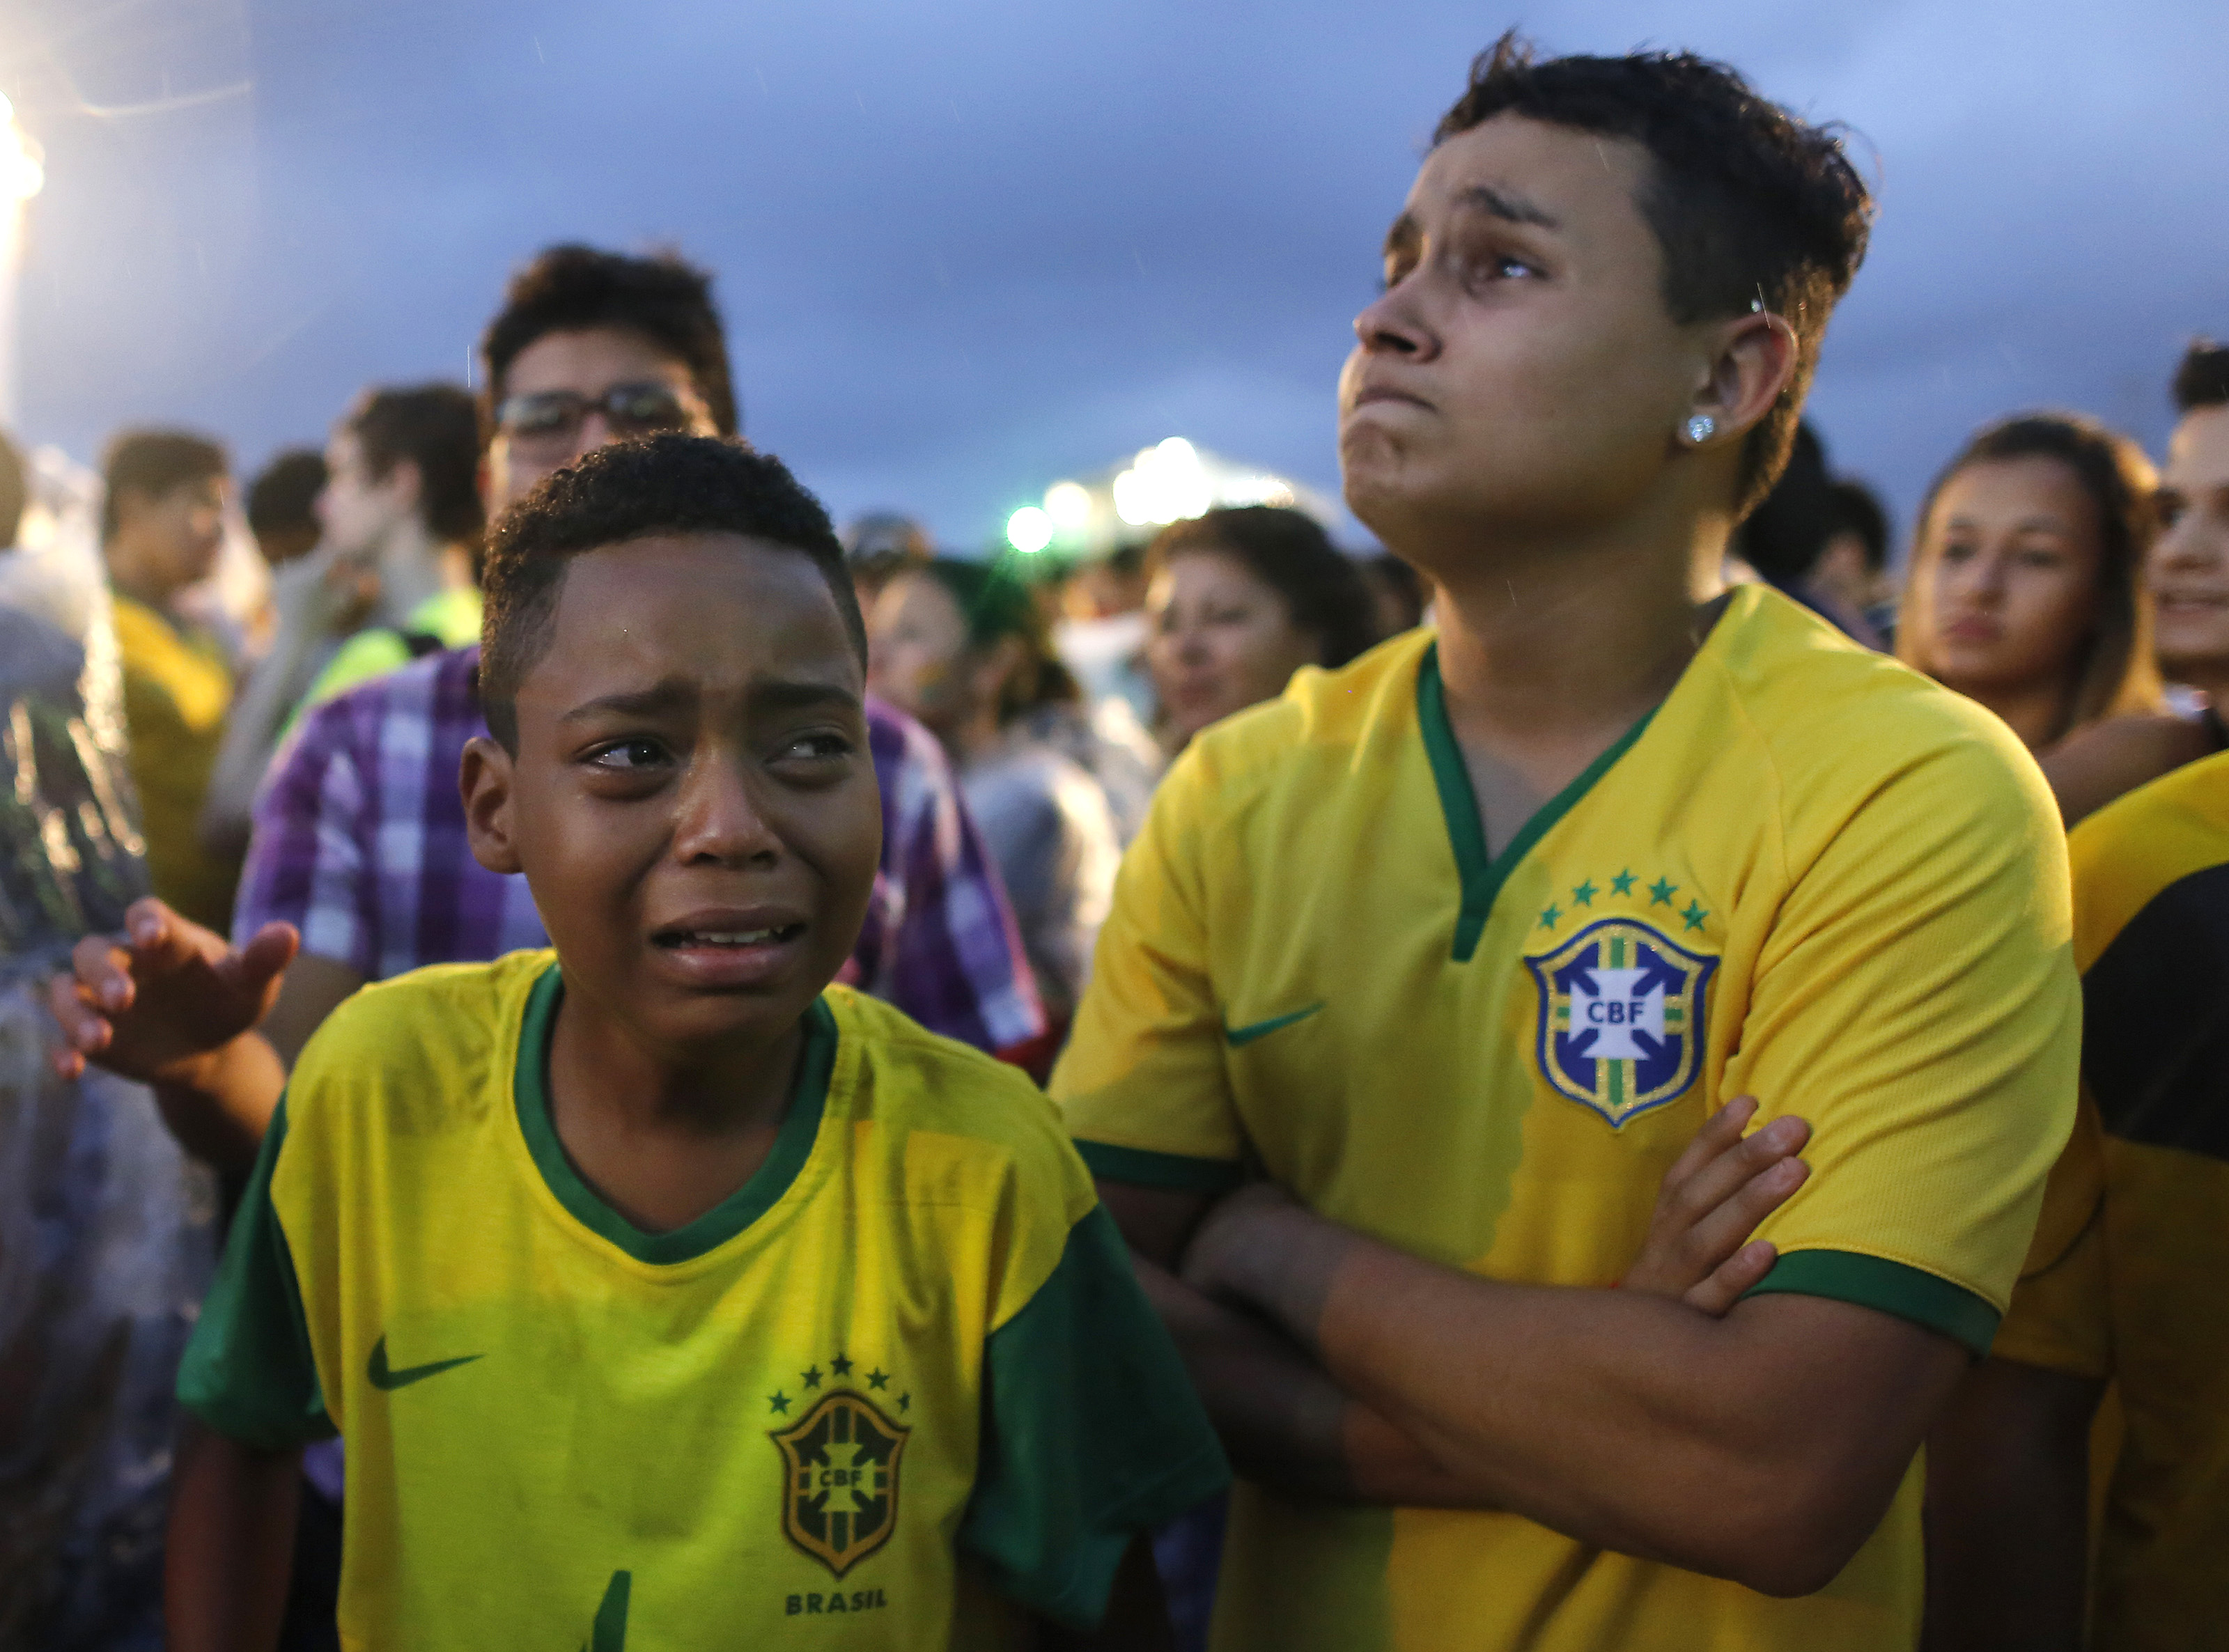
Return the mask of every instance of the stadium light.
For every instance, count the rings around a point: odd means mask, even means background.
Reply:
[[[1087,525],[1092,511],[1092,499],[1089,490],[1071,479],[1055,483],[1044,494],[1044,507],[1057,530],[1067,534],[1078,531]]]
[[[1053,520],[1045,511],[1036,506],[1023,506],[1011,514],[1006,525],[1006,537],[1009,543],[1018,554],[1031,555],[1043,551],[1053,538]]]

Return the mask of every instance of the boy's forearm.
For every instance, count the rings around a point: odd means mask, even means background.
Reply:
[[[1506,1285],[1421,1261],[1293,1207],[1259,1215],[1249,1244],[1219,1246],[1224,1274],[1202,1281],[1212,1293],[1250,1303],[1315,1351],[1328,1375],[1489,1501],[1586,1541],[1789,1595],[1823,1586],[1879,1521],[1927,1425],[1965,1363],[1956,1345],[1920,1327],[1844,1303],[1787,1295],[1751,1301],[1721,1320],[1647,1293]]]
[[[167,1126],[188,1151],[221,1171],[242,1176],[250,1169],[286,1083],[286,1070],[269,1042],[258,1032],[250,1029],[194,1060],[174,1076],[156,1082],[151,1087]]]
[[[177,1453],[165,1554],[165,1623],[170,1652],[270,1652],[278,1643],[290,1579],[300,1477],[300,1451],[261,1452],[189,1422]]]

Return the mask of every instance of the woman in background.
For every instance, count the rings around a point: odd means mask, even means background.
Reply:
[[[1293,673],[1305,665],[1333,669],[1346,663],[1378,640],[1374,599],[1354,562],[1337,550],[1314,519],[1294,509],[1246,505],[1215,510],[1164,529],[1147,550],[1149,638],[1146,657],[1160,708],[1157,731],[1172,757],[1202,729],[1243,709],[1281,695]]]
[[[2154,531],[2155,472],[2133,441],[2080,415],[2036,413],[1999,421],[1977,433],[1935,482],[1922,511],[1898,631],[1898,657],[1999,714],[2038,757],[2070,823],[2166,768],[2142,755],[2176,733],[2181,720],[2168,716],[2152,645],[2152,604],[2141,577]]]
[[[1032,728],[1046,708],[1076,702],[1077,685],[1051,650],[1046,627],[1030,591],[1016,578],[987,564],[941,559],[899,571],[879,593],[870,619],[870,691],[916,717],[941,738],[952,758],[963,798],[992,852],[1012,902],[1025,950],[1055,1026],[1065,1026],[1083,987],[1097,931],[1108,910],[1121,852],[1105,793],[1091,775]]]

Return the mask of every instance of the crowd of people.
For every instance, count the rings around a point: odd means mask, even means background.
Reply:
[[[899,515],[834,526],[802,479],[745,439],[711,275],[678,256],[552,246],[511,276],[464,386],[376,385],[243,490],[269,595],[228,629],[197,603],[236,507],[227,448],[206,433],[132,428],[106,449],[98,529],[106,602],[36,620],[90,659],[111,635],[145,898],[82,901],[38,976],[53,1083],[134,1079],[228,1213],[221,1263],[180,1313],[176,1451],[133,1492],[168,1527],[126,1564],[56,1543],[0,1600],[0,1636],[41,1646],[227,1648],[773,1644],[1271,1649],[2229,1648],[2229,1327],[2215,1281],[2229,1244],[2229,345],[2191,344],[2168,387],[2179,418],[2164,460],[2082,413],[2020,410],[1977,431],[1934,478],[1899,558],[1886,512],[1801,415],[1830,313],[1860,268],[1874,207],[1837,141],[1691,55],[1539,59],[1512,36],[1479,57],[1396,214],[1337,398],[1346,501],[1386,554],[1352,555],[1298,508],[1219,507],[1097,558],[952,555]],[[1,817],[64,885],[87,865],[104,803]],[[74,748],[10,736],[20,798],[78,761],[100,792],[100,717]],[[22,460],[0,448],[0,508],[30,497]]]

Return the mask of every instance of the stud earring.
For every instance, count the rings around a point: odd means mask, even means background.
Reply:
[[[1682,427],[1684,436],[1690,445],[1699,446],[1708,440],[1715,434],[1716,425],[1714,418],[1706,415],[1696,415],[1686,420]]]

